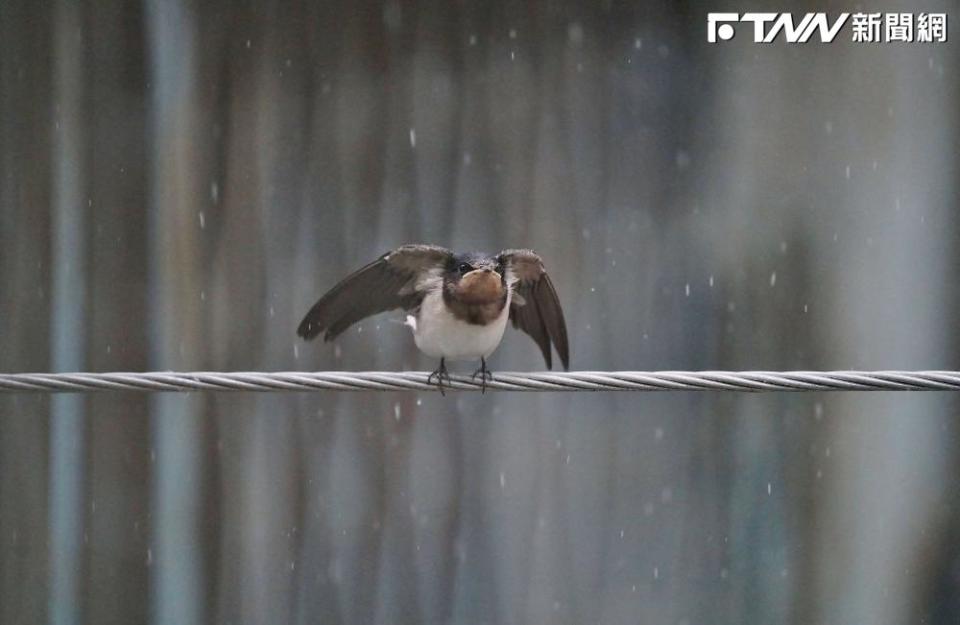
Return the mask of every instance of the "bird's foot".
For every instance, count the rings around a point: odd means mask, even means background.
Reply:
[[[481,392],[484,393],[488,382],[493,380],[493,375],[486,366],[485,358],[481,358],[481,367],[473,373],[472,378],[474,381],[479,375],[481,378]]]
[[[440,364],[438,368],[428,376],[427,384],[430,384],[436,382],[441,395],[445,395],[444,386],[444,379],[449,387],[450,382],[450,376],[445,365],[445,359],[441,358]]]

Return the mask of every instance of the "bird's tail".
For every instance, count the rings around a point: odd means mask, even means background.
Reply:
[[[405,319],[397,319],[395,318],[389,319],[389,322],[404,325],[410,327],[412,331],[416,332],[417,326],[417,321],[415,315],[406,315]]]

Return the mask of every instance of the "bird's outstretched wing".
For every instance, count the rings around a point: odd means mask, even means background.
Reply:
[[[513,276],[513,296],[511,300],[510,319],[514,327],[530,335],[540,348],[544,357],[548,368],[552,368],[551,344],[556,348],[564,368],[569,370],[569,350],[566,326],[561,306],[556,292],[539,256],[531,250],[505,250],[498,255],[499,260]]]
[[[442,278],[442,272],[447,263],[453,256],[452,252],[439,246],[411,244],[402,246],[388,253],[346,277],[318,300],[306,315],[298,327],[297,334],[307,340],[313,339],[322,333],[325,341],[330,341],[359,320],[378,313],[398,308],[409,310],[419,305],[427,289],[437,285]]]

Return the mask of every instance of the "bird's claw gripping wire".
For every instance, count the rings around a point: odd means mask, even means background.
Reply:
[[[445,396],[444,385],[444,378],[449,387],[451,378],[445,364],[445,359],[441,358],[439,367],[428,376],[427,383],[432,384],[435,380],[440,393]]]
[[[479,375],[481,378],[481,392],[485,393],[487,382],[493,380],[493,375],[486,366],[485,358],[481,357],[481,367],[476,371],[475,371],[471,377],[474,381]]]

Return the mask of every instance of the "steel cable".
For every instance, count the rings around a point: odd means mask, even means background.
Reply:
[[[487,390],[536,392],[557,391],[729,391],[752,392],[846,391],[915,391],[960,390],[960,371],[648,371],[576,371],[572,372],[498,372],[486,384]],[[437,391],[437,384],[428,382],[429,373],[376,371],[362,372],[292,372],[117,372],[95,373],[16,373],[0,374],[0,393],[71,393],[132,391],[140,392],[251,391],[255,392],[376,391]],[[481,391],[481,381],[468,375],[452,374],[445,386],[448,390]]]

